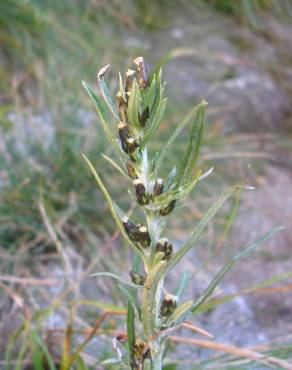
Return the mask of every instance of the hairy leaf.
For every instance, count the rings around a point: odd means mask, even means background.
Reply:
[[[140,91],[139,86],[136,80],[137,79],[134,79],[132,89],[128,103],[128,107],[127,112],[128,118],[130,125],[133,129],[139,132],[141,128],[139,120],[139,109],[140,95]]]
[[[94,273],[89,276],[93,277],[97,277],[100,276],[113,278],[113,279],[117,280],[122,283],[129,286],[129,287],[137,289],[140,288],[139,286],[133,283],[132,282],[125,279],[116,274],[108,272],[97,272],[99,273]]]
[[[107,118],[106,113],[99,99],[94,93],[90,86],[84,81],[83,80],[82,84],[89,96],[95,107],[101,122],[104,131],[107,137],[116,151],[120,158],[126,158],[125,154],[116,140],[113,135],[110,129]]]
[[[197,125],[197,117],[198,113],[201,109],[205,107],[206,103],[205,100],[191,110],[181,122],[180,122],[171,136],[163,147],[157,159],[155,166],[157,170],[166,156],[170,147],[174,141],[184,128],[187,125],[191,122],[194,122],[194,127],[198,126]]]
[[[194,244],[198,239],[203,231],[218,211],[229,197],[233,195],[236,191],[245,186],[239,185],[235,185],[229,189],[218,197],[218,198],[203,216],[186,242],[179,250],[170,260],[168,264],[168,271],[174,267],[185,255],[194,245]]]
[[[119,117],[116,108],[109,92],[109,90],[105,81],[105,76],[106,72],[110,66],[108,65],[104,67],[98,72],[98,82],[101,93],[103,97],[109,108],[115,117],[115,118],[119,120]]]
[[[97,172],[88,158],[83,154],[82,154],[91,171],[107,202],[111,213],[113,218],[115,221],[121,233],[125,239],[130,245],[134,250],[134,251],[140,255],[143,260],[144,256],[140,249],[130,240],[127,234],[124,229],[124,227],[117,213],[117,207],[112,200],[109,194],[99,176]]]
[[[192,172],[195,167],[203,135],[204,121],[205,111],[205,107],[207,104],[204,100],[198,107],[191,132],[189,142],[187,149],[180,166],[177,176],[178,182],[184,182]]]
[[[156,197],[155,198],[153,204],[158,207],[162,207],[168,204],[173,200],[177,200],[180,199],[190,193],[193,189],[197,183],[199,179],[201,174],[201,170],[198,170],[193,177],[193,179],[176,189],[168,191]]]

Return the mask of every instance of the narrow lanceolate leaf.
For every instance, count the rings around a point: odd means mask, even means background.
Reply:
[[[195,126],[196,122],[196,118],[199,110],[200,110],[205,107],[206,103],[205,100],[191,110],[186,116],[178,125],[173,133],[167,142],[163,147],[156,162],[155,167],[157,170],[166,156],[170,147],[173,143],[174,141],[181,132],[185,127],[187,125],[193,121]]]
[[[178,300],[178,304],[179,303],[181,299],[187,285],[191,275],[189,271],[185,271],[182,275],[180,279],[176,294]]]
[[[156,77],[155,75],[151,82],[146,96],[145,101],[143,105],[143,110],[147,107],[149,107],[150,111],[152,110],[155,97],[157,86],[157,82]]]
[[[222,206],[229,197],[233,195],[236,191],[245,186],[239,185],[235,185],[229,189],[218,197],[218,198],[203,216],[186,242],[180,249],[170,260],[168,264],[167,271],[171,270],[185,255],[194,245],[194,244],[199,238],[201,234],[206,227],[213,218],[217,212]]]
[[[190,193],[193,189],[197,183],[199,179],[201,174],[201,170],[197,170],[192,180],[186,183],[178,188],[164,193],[156,197],[155,198],[153,204],[158,207],[162,207],[168,204],[173,200],[176,200],[180,199]]]
[[[166,97],[165,99],[161,100],[154,115],[152,119],[150,117],[150,123],[144,137],[143,138],[140,144],[142,148],[146,145],[151,142],[152,139],[159,127],[160,122],[162,118],[166,107],[167,99]]]
[[[125,99],[125,93],[123,83],[122,76],[120,72],[119,73],[119,90],[121,93],[124,99]]]
[[[101,154],[103,158],[107,160],[118,172],[128,179],[129,179],[129,177],[117,163],[113,160],[104,154],[103,153]]]
[[[110,95],[110,93],[104,78],[107,71],[110,66],[111,65],[107,65],[101,69],[100,70],[98,73],[97,77],[100,90],[103,97],[109,108],[115,117],[115,118],[119,120],[119,117],[116,108]]]
[[[97,172],[88,158],[83,154],[82,154],[92,173],[105,198],[108,204],[111,213],[113,218],[115,221],[121,233],[125,239],[135,251],[137,253],[141,256],[142,260],[144,258],[143,254],[135,245],[129,238],[119,217],[116,210],[116,207],[110,196],[103,183]]]
[[[198,107],[191,132],[188,146],[186,152],[180,165],[177,178],[178,178],[180,182],[184,182],[184,181],[189,175],[195,167],[200,147],[202,141],[205,115],[205,106],[208,104],[204,100]]]
[[[177,172],[176,167],[175,165],[169,173],[165,182],[164,189],[165,187],[165,191],[166,191],[174,184],[174,180],[176,176]]]
[[[177,307],[173,313],[168,319],[166,323],[168,327],[172,325],[178,325],[187,319],[190,313],[196,313],[204,303],[210,296],[218,285],[222,280],[225,275],[233,266],[238,260],[249,255],[251,253],[259,246],[277,232],[283,229],[283,227],[279,227],[272,230],[257,240],[253,243],[247,248],[240,253],[235,256],[223,266],[223,267],[209,285],[197,301],[189,301],[182,304]]]
[[[140,90],[137,82],[134,78],[132,89],[128,103],[128,107],[127,112],[129,122],[132,128],[137,131],[140,131],[141,129],[139,121],[139,114],[138,116],[139,110],[140,94]]]
[[[223,266],[223,267],[212,281],[210,284],[200,297],[194,304],[192,308],[192,313],[195,313],[199,308],[206,300],[212,293],[216,287],[220,282],[224,276],[237,261],[242,258],[247,256],[255,250],[259,246],[277,232],[283,229],[283,227],[278,227],[273,229],[257,240],[253,243],[247,248],[240,253],[235,256]]]
[[[161,85],[161,78],[162,72],[160,69],[159,73],[154,76],[156,82],[155,85],[155,96],[152,107],[151,106],[150,121],[151,121],[156,113],[158,106],[161,101],[163,90],[162,86]]]
[[[94,93],[90,86],[84,81],[83,80],[82,84],[89,96],[95,107],[101,122],[104,131],[107,137],[113,146],[120,158],[126,158],[125,154],[115,139],[113,135],[109,126],[108,120],[104,108],[99,99]]]
[[[139,286],[121,277],[120,276],[113,273],[107,272],[97,272],[99,273],[94,273],[89,276],[94,277],[109,277],[118,281],[132,288],[138,289],[139,287]]]

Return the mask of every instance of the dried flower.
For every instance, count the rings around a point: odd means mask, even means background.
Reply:
[[[127,101],[125,101],[123,96],[121,92],[118,92],[117,97],[118,104],[119,116],[121,120],[121,121],[126,122],[127,120]]]
[[[160,252],[164,253],[164,258],[163,256],[162,260],[168,260],[171,258],[173,251],[173,247],[171,242],[166,238],[162,238],[160,239],[159,239],[156,245],[156,252]]]
[[[162,216],[166,216],[173,211],[174,208],[176,203],[176,200],[172,200],[168,205],[160,210],[159,214]]]
[[[151,243],[151,239],[147,228],[146,226],[141,226],[140,228],[139,226],[140,238],[140,243],[142,247],[146,248],[150,247]]]
[[[150,111],[149,112],[149,107],[147,106],[143,111],[141,115],[139,112],[139,121],[142,127],[145,127],[146,125],[147,120],[149,119],[149,115]]]
[[[129,275],[130,275],[132,282],[137,285],[143,286],[145,282],[146,279],[145,276],[143,276],[139,274],[132,271],[130,271]]]
[[[132,135],[128,126],[125,122],[120,122],[118,125],[119,134],[122,146],[123,149],[125,153],[130,154],[134,152],[138,147],[138,145],[136,141]]]
[[[162,194],[163,192],[164,186],[163,179],[161,178],[159,178],[155,180],[155,182],[153,190],[153,195],[154,197]]]
[[[137,179],[133,181],[133,185],[135,186],[137,202],[141,205],[145,205],[149,203],[149,196],[147,193],[144,185],[140,179]]]
[[[160,315],[163,317],[169,317],[177,307],[177,297],[173,295],[167,293],[164,298],[161,305],[160,311]]]
[[[138,83],[141,89],[146,89],[149,85],[149,81],[148,74],[146,66],[144,62],[144,58],[142,57],[138,57],[134,60],[134,64],[137,66],[138,78]]]
[[[126,79],[125,90],[126,94],[130,92],[131,92],[134,79],[136,72],[134,70],[128,69],[126,73]],[[127,96],[129,96],[128,94]]]
[[[124,217],[122,220],[122,222],[126,232],[131,240],[134,242],[139,242],[140,240],[140,235],[139,226],[135,225],[128,217]]]
[[[138,177],[136,173],[136,171],[134,165],[130,162],[132,161],[127,161],[126,164],[127,172],[130,178],[135,179],[139,178]]]

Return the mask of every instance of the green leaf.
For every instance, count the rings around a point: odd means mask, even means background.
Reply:
[[[125,94],[123,85],[123,81],[121,73],[119,71],[119,90],[121,93],[124,99],[125,99]]]
[[[183,322],[191,309],[194,303],[193,300],[182,303],[178,306],[167,320],[165,324],[166,324],[167,327],[169,327],[173,325],[178,325]]]
[[[150,123],[153,119],[153,118],[157,111],[158,107],[161,102],[162,95],[163,93],[163,89],[161,85],[161,80],[162,70],[160,69],[158,73],[154,75],[155,81],[155,95],[152,107],[151,106],[150,117]]]
[[[108,161],[117,171],[129,180],[129,177],[117,163],[107,156],[105,154],[101,153],[102,157]]]
[[[195,313],[198,309],[206,300],[212,293],[216,287],[220,282],[224,276],[237,261],[242,258],[247,256],[253,252],[256,248],[268,239],[274,234],[278,232],[284,228],[282,227],[278,227],[273,229],[267,233],[262,237],[258,239],[247,248],[238,254],[229,261],[223,267],[212,281],[208,287],[194,304],[192,308],[192,313]]]
[[[178,125],[173,133],[167,142],[163,147],[163,148],[160,153],[155,165],[155,169],[158,170],[162,162],[166,156],[170,147],[176,138],[184,128],[187,125],[191,122],[194,122],[194,125],[196,125],[196,118],[200,109],[206,105],[206,102],[203,101],[198,105],[191,110],[186,116]]]
[[[238,292],[238,295],[252,293],[250,292],[254,292],[256,293],[258,289],[264,288],[281,281],[286,280],[292,277],[292,272],[288,272],[274,277],[271,279],[264,280],[264,281],[256,285],[243,290],[242,292]],[[202,305],[200,307],[197,311],[197,313],[200,313],[208,311],[212,309],[218,305],[220,305],[233,300],[233,299],[237,297],[237,294],[230,294],[232,295],[227,295],[220,298],[210,300]]]
[[[77,354],[75,362],[76,368],[78,370],[89,370],[89,369],[86,364],[85,362],[79,354]]]
[[[46,364],[46,369],[52,370],[56,370],[56,365],[55,367],[54,361],[49,352],[46,345],[43,341],[41,337],[34,331],[32,331],[30,336],[33,349],[32,352],[35,357],[35,359],[33,356],[34,368],[37,369],[43,369],[44,359]],[[36,365],[40,359],[41,361],[41,367],[36,367]]]
[[[190,274],[189,271],[185,271],[180,279],[179,285],[177,290],[176,295],[178,297],[178,301],[179,303],[181,299],[184,291],[190,278]]]
[[[33,366],[35,370],[44,370],[43,357],[42,351],[40,351],[40,349],[36,337],[37,339],[37,335],[35,331],[32,331],[30,334],[30,340],[31,346],[32,358]]]
[[[110,93],[104,78],[109,65],[107,65],[100,70],[98,74],[98,81],[99,87],[103,97],[109,108],[117,120],[119,120],[119,116],[117,112],[116,108],[112,99],[110,95]]]
[[[145,101],[143,105],[143,111],[148,105],[150,112],[151,112],[153,108],[153,104],[154,102],[155,96],[157,89],[157,80],[155,75],[151,82],[146,96]]]
[[[187,149],[180,166],[177,176],[178,182],[183,182],[192,172],[195,167],[203,135],[204,122],[205,112],[205,107],[207,104],[204,100],[198,107],[190,135],[189,143]]]
[[[173,184],[173,182],[175,178],[177,173],[176,167],[175,165],[169,173],[164,186],[166,192]]]
[[[180,199],[190,193],[193,189],[197,183],[199,179],[201,174],[201,170],[198,170],[193,177],[193,179],[176,189],[168,191],[154,198],[153,204],[158,207],[162,207],[168,204],[173,200],[177,200]]]
[[[150,116],[150,122],[148,126],[145,134],[143,138],[140,143],[140,144],[142,148],[146,145],[151,142],[152,139],[159,127],[159,125],[165,110],[167,101],[167,97],[166,99],[161,100],[154,115],[152,120]]]
[[[116,151],[120,158],[126,158],[125,154],[115,139],[110,129],[106,113],[99,99],[94,93],[90,86],[84,81],[82,81],[82,84],[89,96],[95,107],[101,122],[104,131],[107,137]]]
[[[117,207],[112,200],[109,194],[99,176],[97,172],[90,161],[85,155],[86,154],[82,154],[83,157],[88,165],[102,192],[108,204],[111,213],[113,218],[115,221],[121,233],[125,239],[134,250],[134,251],[140,255],[143,260],[144,255],[130,239],[124,229],[124,227],[116,211]]]
[[[140,125],[138,113],[139,113],[140,92],[139,86],[136,80],[137,79],[134,79],[132,89],[128,103],[128,107],[127,112],[129,122],[131,127],[135,130],[139,132],[141,129],[141,125]]]
[[[167,271],[171,270],[185,255],[193,246],[196,241],[197,241],[201,234],[208,224],[213,218],[217,212],[222,206],[229,197],[233,195],[236,191],[245,186],[239,185],[235,185],[229,189],[218,197],[218,198],[203,216],[186,242],[179,250],[170,260],[168,263]]]
[[[131,287],[132,288],[138,289],[141,288],[141,287],[121,277],[120,276],[113,273],[107,272],[97,272],[99,273],[94,273],[89,276],[92,277],[99,277],[97,276],[109,277],[119,281],[120,282]]]

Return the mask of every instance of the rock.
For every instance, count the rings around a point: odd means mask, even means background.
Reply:
[[[206,95],[208,101],[213,109],[218,109],[222,115],[222,108],[226,113],[223,128],[225,132],[247,132],[254,133],[272,131],[277,132],[285,127],[284,119],[290,110],[289,99],[269,76],[258,72],[246,70],[243,70],[233,78],[224,80],[212,85]]]

